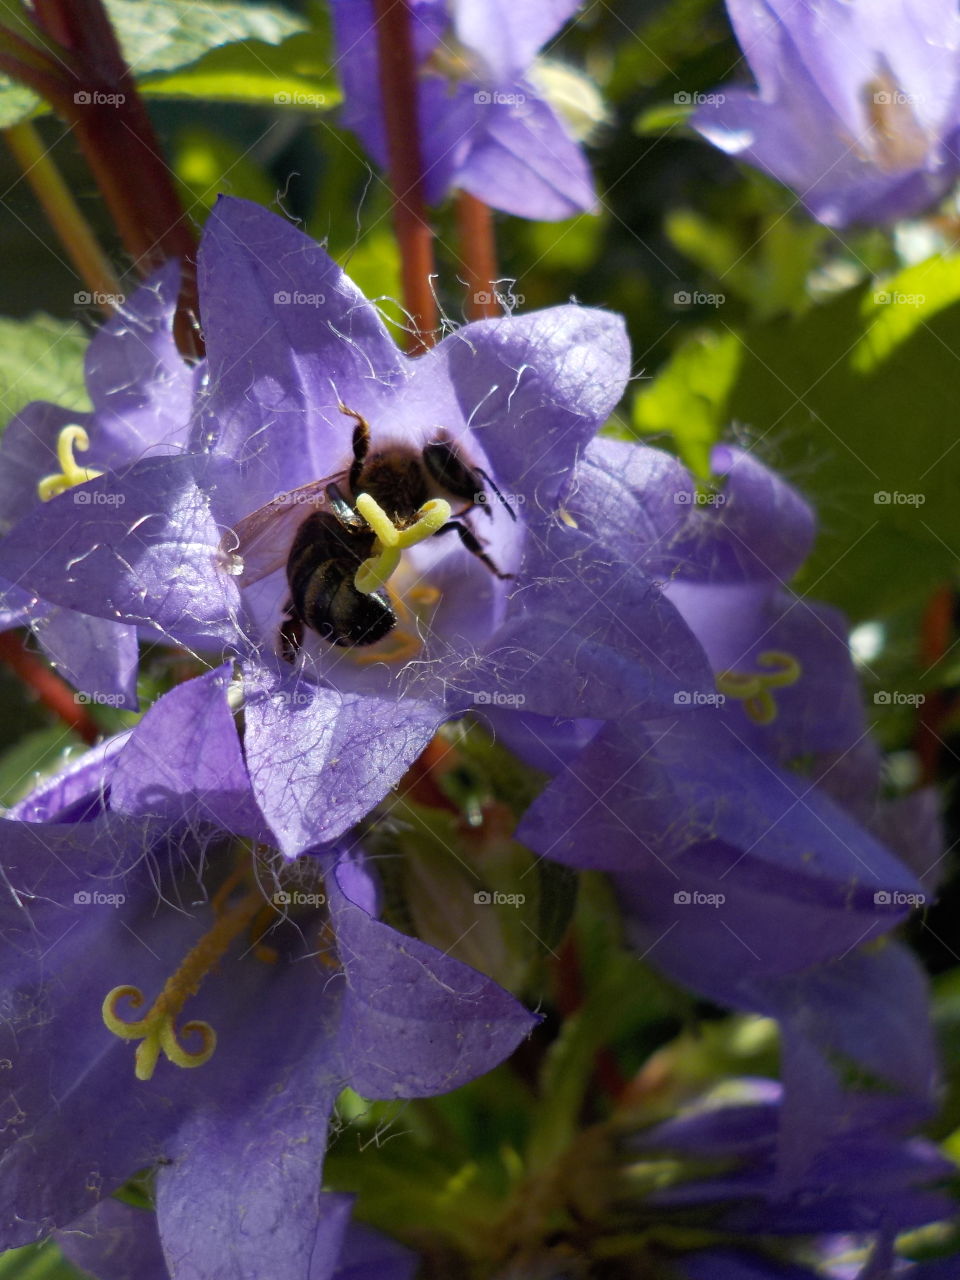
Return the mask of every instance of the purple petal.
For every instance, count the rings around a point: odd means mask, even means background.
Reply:
[[[528,68],[541,49],[582,5],[582,0],[484,0],[483,4],[472,0],[454,0],[452,7],[453,29],[458,39],[481,56],[486,68],[497,83],[508,81],[521,74]]]
[[[371,417],[391,399],[391,388],[404,378],[406,365],[376,311],[322,247],[285,220],[247,201],[221,197],[206,226],[199,257],[201,312],[206,336],[210,386],[205,416],[207,435],[203,442],[244,461],[257,460],[250,481],[250,509],[275,495],[332,472],[335,454],[342,466],[349,458],[350,425],[338,411],[338,401]]]
[[[371,918],[342,894],[335,875],[328,878],[329,898],[346,985],[339,1036],[344,1068],[354,1089],[370,1098],[419,1097],[450,1091],[496,1066],[507,1057],[538,1021],[490,979],[418,940],[406,936]]]
[[[137,709],[137,675],[139,656],[136,628],[53,606],[33,621],[33,631],[50,661],[79,691],[78,700],[131,709]]]
[[[153,1212],[113,1199],[105,1199],[74,1223],[53,1234],[65,1257],[76,1266],[102,1280],[129,1280],[133,1275],[139,1280],[170,1280],[158,1233],[156,1216]]]
[[[245,707],[245,754],[255,796],[283,852],[290,857],[333,840],[366,815],[396,785],[445,718],[444,707],[419,699],[344,693],[309,683],[295,673],[288,673],[262,693],[249,697]],[[248,668],[249,685],[255,689],[265,675]]]
[[[445,364],[465,419],[477,436],[504,491],[525,495],[528,520],[539,509],[552,511],[556,496],[581,450],[586,447],[621,398],[630,372],[629,346],[620,316],[580,307],[562,306],[524,316],[472,323],[447,338],[423,360]]]
[[[541,220],[560,220],[596,210],[597,204],[589,165],[583,152],[549,104],[536,96],[535,90],[523,80],[500,92],[519,102],[494,101],[482,104],[485,128],[477,134],[468,156],[457,173],[457,185],[490,205],[517,216]]]
[[[203,367],[189,367],[179,353],[172,333],[180,281],[179,261],[171,259],[143,284],[96,333],[87,350],[84,376],[95,410],[90,428],[92,464],[113,469],[132,462],[149,453],[164,452],[184,446],[192,413],[194,391]]]
[[[530,544],[519,575],[508,618],[487,643],[485,657],[458,679],[462,687],[492,696],[513,696],[525,710],[544,716],[593,718],[652,717],[675,714],[678,692],[710,691],[714,683],[702,650],[676,611],[655,584],[637,570],[624,565],[617,553],[558,523]]]
[[[52,778],[44,779],[23,799],[7,811],[5,818],[30,823],[60,823],[77,822],[97,816],[104,811],[114,762],[130,737],[129,730],[100,743],[66,766]]]
[[[186,642],[196,637],[230,638],[236,635],[238,599],[236,584],[223,567],[220,546],[223,530],[212,509],[218,487],[231,481],[235,468],[225,459],[189,456],[143,460],[123,474],[106,474],[32,510],[0,544],[1,573],[16,584],[66,608],[112,620],[152,626]]]
[[[119,812],[164,817],[191,825],[210,824],[242,836],[262,836],[265,824],[254,803],[236,726],[226,698],[233,668],[229,664],[174,687],[148,710],[117,759],[111,783],[111,807]]]

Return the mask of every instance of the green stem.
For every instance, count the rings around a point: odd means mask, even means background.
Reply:
[[[61,241],[79,275],[95,297],[97,305],[109,316],[115,307],[109,300],[120,294],[120,285],[104,252],[32,123],[25,120],[3,131],[5,139]]]

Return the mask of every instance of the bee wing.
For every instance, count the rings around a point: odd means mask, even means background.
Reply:
[[[286,564],[293,540],[299,527],[313,511],[329,508],[326,487],[341,476],[333,475],[312,482],[278,496],[241,519],[224,536],[222,549],[238,566],[239,583],[243,587],[255,583]]]

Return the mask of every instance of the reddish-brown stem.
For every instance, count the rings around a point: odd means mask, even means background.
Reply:
[[[181,258],[184,267],[178,333],[184,354],[196,354],[196,341],[192,339],[190,318],[197,315],[195,267],[196,239],[144,105],[101,0],[38,0],[34,11],[45,33],[64,48],[74,69],[70,92],[54,105],[68,121],[94,175],[125,246],[143,275],[169,257]]]
[[[936,780],[942,739],[941,728],[948,709],[948,701],[942,688],[934,688],[926,697],[920,707],[914,745],[920,763],[921,779],[925,785]],[[948,651],[952,643],[954,596],[953,586],[946,585],[939,588],[929,601],[923,616],[920,645],[921,660],[924,670],[934,667]]]
[[[100,737],[100,731],[95,722],[83,706],[77,703],[73,690],[37,656],[25,649],[19,636],[12,632],[0,634],[0,660],[12,670],[33,692],[43,705],[79,735],[86,744],[91,745]]]
[[[489,206],[468,192],[460,191],[456,199],[456,215],[458,234],[459,261],[464,272],[467,291],[465,309],[466,316],[470,320],[499,317],[501,310],[496,297],[495,284],[498,278],[496,246],[492,214]]]
[[[388,150],[389,179],[394,201],[394,221],[400,250],[404,305],[410,316],[412,329],[407,342],[408,350],[415,355],[435,343],[439,324],[438,309],[432,286],[434,271],[433,233],[428,221],[424,196],[423,163],[418,114],[418,88],[412,36],[409,0],[374,0],[381,95]]]

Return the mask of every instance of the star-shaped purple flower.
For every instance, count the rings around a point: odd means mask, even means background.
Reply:
[[[837,0],[728,0],[727,8],[742,49],[758,84],[757,91],[726,87],[696,111],[691,123],[708,141],[758,167],[793,189],[813,215],[830,226],[884,222],[922,212],[946,193],[960,171],[957,149],[960,99],[960,18],[951,0],[911,4],[898,0],[878,0],[868,6]]]
[[[90,492],[123,495],[121,506],[49,503],[23,520],[0,546],[0,568],[61,605],[153,629],[169,639],[201,650],[226,646],[240,657],[244,703],[244,750],[257,802],[283,852],[291,856],[337,838],[385,796],[445,720],[473,708],[508,708],[550,719],[664,715],[674,711],[676,691],[711,685],[703,652],[678,612],[632,558],[632,542],[604,541],[588,527],[592,506],[584,503],[584,528],[563,507],[581,457],[621,395],[629,374],[629,353],[619,318],[574,306],[466,326],[415,361],[399,353],[377,314],[321,248],[283,220],[243,201],[223,200],[205,230],[199,262],[201,310],[207,345],[207,381],[191,450],[171,458],[151,458],[89,482]],[[316,629],[333,625],[332,605],[290,645],[291,548],[306,518],[323,506],[325,556],[354,556],[346,582],[359,563],[385,573],[369,527],[349,508],[384,453],[401,456],[408,475],[420,476],[428,450],[435,450],[432,492],[445,495],[464,536],[427,537],[405,550],[379,597],[393,608],[397,624],[377,643],[336,643]],[[351,481],[363,419],[370,427],[359,479]],[[342,520],[329,515],[342,498]]]
[[[455,189],[465,190],[493,207],[531,219],[563,219],[594,208],[596,202],[588,164],[569,127],[535,84],[534,62],[540,50],[582,4],[579,0],[417,0],[410,6],[418,71],[419,111],[426,197],[433,204]],[[378,72],[374,6],[371,0],[333,0],[332,9],[345,97],[344,123],[357,133],[380,165],[386,162],[386,144]]]

